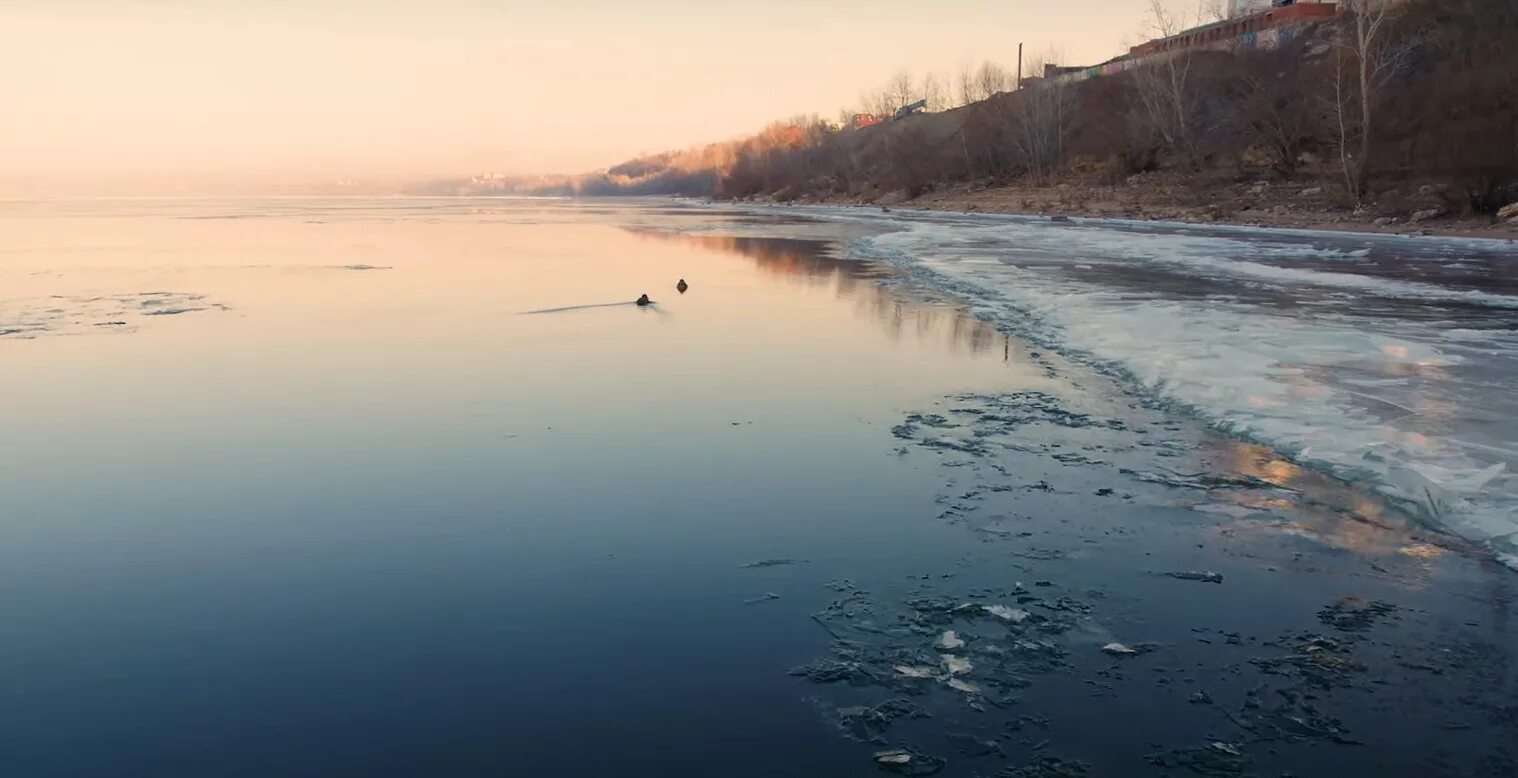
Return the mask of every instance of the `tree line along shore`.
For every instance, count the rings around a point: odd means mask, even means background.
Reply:
[[[590,175],[493,181],[490,187],[436,181],[428,191],[472,194],[683,195],[749,201],[906,205],[982,212],[1042,213],[1518,236],[1518,4],[1511,0],[1342,0],[1339,13],[1325,21],[1302,22],[1271,46],[1224,44],[1182,48],[1125,64],[1133,65],[1095,78],[1051,67],[1050,76],[1016,80],[991,62],[956,79],[899,74],[885,88],[860,98],[865,111],[844,110],[836,123],[806,116],[775,123],[747,138],[638,158]],[[1156,0],[1151,23],[1160,41],[1182,37],[1197,19],[1183,20]],[[929,111],[873,121],[889,107],[923,99]],[[1034,57],[1024,68],[1037,76],[1053,56]]]

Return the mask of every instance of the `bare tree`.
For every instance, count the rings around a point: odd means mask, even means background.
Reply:
[[[1041,81],[1036,88],[1018,91],[1011,115],[1012,137],[1030,172],[1038,182],[1046,182],[1057,170],[1064,159],[1065,136],[1069,125],[1068,85],[1057,78]],[[1043,72],[1045,64],[1055,64],[1058,60],[1058,54],[1052,50],[1035,58],[1029,63],[1033,73]]]
[[[945,80],[933,73],[928,73],[923,76],[918,92],[921,98],[926,101],[926,110],[931,111],[940,111],[949,108]]]
[[[913,101],[916,90],[913,77],[909,71],[903,70],[895,74],[888,83],[885,89],[887,95],[894,104],[891,112]]]
[[[977,68],[973,68],[968,64],[962,64],[956,74],[957,97],[960,105],[966,105],[985,100],[998,94],[1012,89],[1014,78],[1010,72],[998,64],[986,61]]]
[[[1186,0],[1149,0],[1148,16],[1145,21],[1147,33],[1156,38],[1164,38],[1173,36],[1185,30],[1219,20],[1227,13],[1211,0],[1197,0],[1193,3]]]
[[[1278,48],[1245,53],[1239,56],[1237,102],[1232,106],[1235,123],[1249,139],[1269,152],[1272,167],[1281,175],[1288,178],[1296,173],[1299,158],[1307,140],[1324,129],[1318,100],[1312,96],[1313,86],[1321,72],[1319,66],[1305,64],[1298,50]]]
[[[1168,150],[1192,158],[1196,150],[1195,115],[1196,92],[1191,77],[1194,54],[1190,49],[1176,49],[1151,55],[1135,72],[1135,82],[1139,98],[1150,126]],[[1205,6],[1199,5],[1195,11],[1179,10],[1166,4],[1165,0],[1151,0],[1149,25],[1153,34],[1160,39],[1170,38],[1199,23]]]
[[[987,99],[1005,91],[1010,91],[1014,77],[1004,68],[997,64],[988,61],[983,63],[975,75],[975,86],[980,99]]]
[[[1405,63],[1415,43],[1411,36],[1395,36],[1393,28],[1394,12],[1389,0],[1341,0],[1350,19],[1340,27],[1335,42],[1335,74],[1332,105],[1339,158],[1346,188],[1358,206],[1365,196],[1376,130],[1375,112],[1382,93]]]
[[[863,111],[878,117],[889,117],[898,106],[894,104],[894,99],[889,90],[883,89],[862,94],[860,98],[860,104]]]
[[[978,93],[973,70],[969,63],[965,62],[960,65],[957,75],[958,97],[960,105],[968,105],[981,99]]]

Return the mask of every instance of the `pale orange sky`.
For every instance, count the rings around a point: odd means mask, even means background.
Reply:
[[[0,196],[272,191],[342,178],[404,179],[486,172],[578,172],[601,168],[637,154],[744,135],[776,119],[809,112],[831,117],[899,70],[954,72],[961,63],[990,59],[1014,67],[1019,39],[1033,52],[1055,47],[1068,62],[1094,62],[1111,56],[1138,37],[1147,4],[1144,0],[705,0],[654,0],[529,2],[470,0],[0,0]]]

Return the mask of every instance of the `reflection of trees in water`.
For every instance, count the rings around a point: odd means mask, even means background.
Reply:
[[[1008,336],[947,303],[910,298],[880,282],[901,277],[894,269],[874,263],[840,258],[834,254],[835,245],[824,241],[788,238],[745,237],[674,233],[627,228],[629,232],[640,237],[683,243],[714,251],[738,255],[751,259],[762,273],[811,288],[831,289],[837,297],[853,300],[861,313],[881,322],[892,339],[899,339],[909,331],[918,341],[943,341],[952,353],[964,350],[977,354],[1001,350],[1005,356],[1009,353]]]
[[[1418,540],[1425,530],[1415,520],[1356,488],[1328,476],[1304,469],[1282,458],[1270,447],[1217,437],[1210,448],[1214,460],[1226,470],[1282,489],[1273,496],[1257,490],[1216,490],[1212,496],[1245,509],[1267,513],[1278,511],[1292,517],[1283,523],[1248,517],[1225,525],[1232,534],[1279,531],[1308,536],[1328,546],[1370,556],[1400,555],[1430,560],[1443,554],[1443,549]]]

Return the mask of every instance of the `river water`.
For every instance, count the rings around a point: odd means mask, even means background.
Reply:
[[[654,201],[288,199],[0,202],[0,619],[1,752],[11,775],[754,775],[1163,775],[1188,770],[1405,775],[1484,774],[1511,768],[1517,728],[1513,575],[1499,564],[1512,430],[1508,394],[1512,256],[1498,246],[840,211],[732,208]]]

